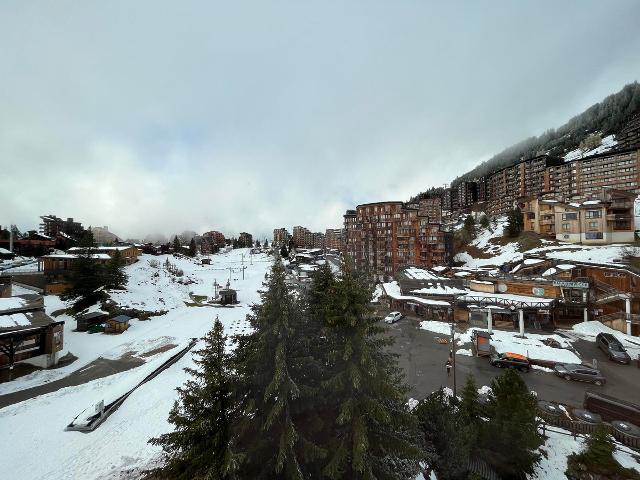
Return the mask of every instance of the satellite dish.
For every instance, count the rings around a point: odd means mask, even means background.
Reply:
[[[497,288],[499,293],[505,293],[508,289],[507,285],[503,283],[498,283]]]

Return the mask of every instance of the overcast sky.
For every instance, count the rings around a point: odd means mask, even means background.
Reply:
[[[0,226],[15,222],[21,230],[37,228],[40,215],[51,213],[80,220],[85,225],[105,225],[122,237],[143,237],[146,233],[218,230],[230,235],[244,230],[269,238],[274,227],[304,225],[316,230],[341,226],[344,210],[371,201],[402,200],[429,187],[443,184],[513,143],[559,124],[640,77],[640,1],[507,2],[345,1],[232,2],[146,1],[3,1],[0,5]]]

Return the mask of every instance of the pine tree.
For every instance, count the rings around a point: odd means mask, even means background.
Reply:
[[[241,379],[239,388],[244,394],[244,414],[239,427],[241,448],[247,459],[241,473],[243,478],[266,478],[297,479],[310,478],[309,466],[323,454],[322,450],[306,437],[301,423],[313,420],[312,399],[310,393],[313,380],[310,376],[308,346],[310,340],[305,329],[306,321],[302,305],[285,284],[285,270],[278,260],[273,266],[261,304],[253,306],[248,318],[254,330],[253,334],[238,337],[238,346],[236,350],[236,367]]]
[[[468,425],[477,425],[480,417],[480,409],[478,399],[479,395],[477,389],[474,376],[470,373],[467,378],[461,394],[461,400],[459,406],[458,406],[461,417],[464,419],[464,423]]]
[[[192,238],[189,245],[188,254],[191,257],[195,257],[197,252],[197,248],[195,240],[195,238]]]
[[[236,381],[229,356],[225,351],[226,339],[221,322],[216,318],[213,328],[204,338],[204,348],[195,352],[199,358],[193,359],[198,368],[190,368],[184,369],[193,376],[183,386],[178,388],[178,398],[169,414],[169,422],[175,427],[174,431],[152,439],[148,442],[162,446],[166,464],[154,473],[160,478],[176,480],[207,479],[218,480],[235,478],[242,456],[233,452],[232,426],[238,414],[233,395],[233,388]]]
[[[331,399],[334,412],[335,424],[329,428],[327,447],[330,456],[322,474],[332,479],[399,478],[414,478],[420,451],[414,442],[416,437],[416,424],[406,405],[408,389],[404,383],[395,356],[385,350],[393,340],[381,336],[383,329],[377,325],[370,306],[372,287],[362,278],[355,274],[349,266],[345,265],[339,278],[332,287],[328,296],[325,317],[327,325],[326,331],[329,348],[328,378],[323,384],[327,398]]]
[[[524,226],[523,215],[520,207],[516,206],[514,209],[510,210],[507,214],[507,224],[505,228],[505,234],[509,237],[513,238],[519,236]]]
[[[568,457],[566,476],[571,479],[584,477],[584,471],[588,472],[596,478],[608,478],[615,479],[636,480],[640,479],[640,473],[633,469],[629,468],[625,468],[620,465],[613,455],[616,448],[609,433],[604,425],[600,425],[587,437],[584,450],[579,453],[573,454]]]
[[[173,244],[173,248],[174,254],[181,253],[181,243],[177,235],[174,237]]]
[[[541,436],[538,432],[536,418],[536,399],[529,391],[525,383],[515,370],[509,369],[492,381],[489,409],[490,421],[483,426],[478,447],[484,453],[483,457],[496,468],[499,473],[508,478],[524,478],[524,474],[531,474],[535,465],[539,461],[540,455],[537,451],[538,447],[543,443]]]
[[[99,264],[94,257],[95,251],[95,245],[93,235],[89,228],[85,233],[79,244],[80,250],[73,261],[70,281],[71,287],[60,296],[64,300],[76,300],[77,307],[85,307],[94,303],[102,296],[96,291],[105,285],[105,274],[103,266]]]
[[[465,435],[465,421],[458,413],[447,395],[440,389],[430,395],[419,403],[414,411],[424,435],[424,447],[423,458],[426,464],[437,472],[438,478],[447,479],[466,479],[471,445],[471,439]]]
[[[490,221],[487,215],[485,214],[484,214],[480,217],[479,224],[480,224],[482,228],[487,229],[490,227]]]
[[[289,251],[286,246],[286,245],[283,244],[280,250],[280,254],[282,258],[288,258],[289,256]]]
[[[126,285],[128,278],[126,273],[124,270],[124,263],[121,254],[119,250],[116,249],[113,256],[107,265],[106,270],[106,276],[105,283],[108,288],[121,289]]]

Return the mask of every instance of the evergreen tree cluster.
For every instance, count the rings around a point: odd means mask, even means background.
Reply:
[[[473,376],[469,376],[459,399],[449,397],[440,389],[418,404],[415,411],[424,434],[426,462],[435,470],[439,479],[468,479],[474,471],[469,465],[474,459],[487,463],[501,478],[523,479],[532,472],[540,457],[537,449],[544,443],[537,429],[536,412],[536,400],[520,376],[510,368],[492,382],[488,405],[481,410],[476,386]]]
[[[100,289],[105,288],[120,289],[124,288],[127,282],[127,275],[124,271],[124,260],[117,249],[106,265],[99,264],[94,258],[95,244],[92,233],[89,229],[80,242],[80,251],[72,265],[72,274],[70,279],[71,287],[60,296],[65,300],[76,300],[79,306],[85,305],[89,306],[101,298]]]
[[[206,339],[191,380],[178,391],[178,399],[168,418],[175,430],[150,441],[163,447],[166,465],[154,473],[155,478],[196,479],[414,479],[418,471],[418,462],[422,457],[419,426],[407,407],[407,389],[395,359],[386,349],[389,341],[383,336],[369,305],[372,289],[368,282],[346,266],[337,278],[326,265],[315,273],[307,292],[295,293],[286,285],[284,268],[278,260],[267,278],[260,304],[253,306],[248,319],[253,329],[251,334],[235,337],[235,349],[229,353],[223,347],[227,340],[218,321]]]
[[[507,237],[515,238],[519,236],[523,229],[524,225],[523,214],[519,206],[515,207],[507,212],[507,224],[504,232]]]

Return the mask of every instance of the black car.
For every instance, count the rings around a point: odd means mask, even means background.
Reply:
[[[609,358],[609,359],[620,363],[629,364],[631,360],[630,356],[626,351],[619,340],[613,334],[601,332],[596,337],[596,344]]]
[[[498,354],[495,353],[490,356],[490,364],[497,367],[502,368],[513,368],[517,369],[521,371],[529,371],[531,367],[530,361],[527,357],[522,355],[509,352]]]

